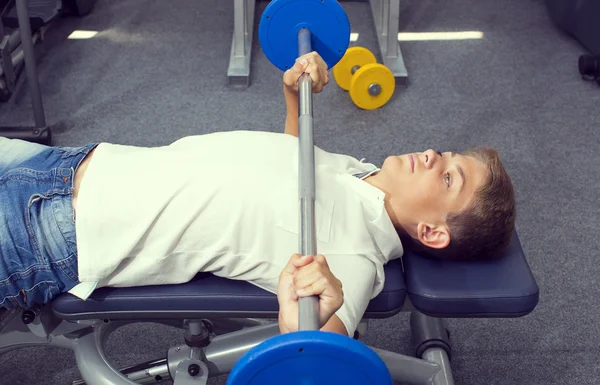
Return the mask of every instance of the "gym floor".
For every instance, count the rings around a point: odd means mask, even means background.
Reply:
[[[580,79],[576,61],[585,49],[553,27],[542,0],[410,0],[401,2],[401,32],[443,32],[482,31],[482,39],[407,41],[401,45],[411,81],[406,89],[397,89],[393,100],[377,111],[360,111],[334,82],[315,100],[315,140],[322,148],[381,163],[387,155],[433,148],[458,151],[483,143],[499,149],[516,186],[518,201],[518,233],[540,287],[540,303],[531,315],[517,319],[449,319],[453,352],[452,368],[457,385],[527,384],[532,385],[597,384],[599,376],[600,308],[597,304],[600,270],[596,257],[600,244],[598,235],[600,158],[596,155],[600,140],[593,127],[600,128],[600,86]],[[55,145],[78,146],[94,140],[145,146],[163,145],[187,135],[242,129],[282,132],[285,112],[281,90],[281,73],[265,59],[255,38],[253,53],[251,87],[243,91],[228,89],[226,79],[233,25],[233,1],[203,1],[101,0],[88,17],[59,20],[48,32],[44,43],[35,48],[48,123],[54,126]],[[0,357],[2,383],[34,385],[68,384],[79,376],[71,351],[46,348],[31,348],[14,351]],[[165,356],[167,347],[182,342],[181,331],[149,323],[122,328],[109,340],[108,351],[118,366]],[[373,346],[407,354],[412,352],[407,313],[373,323],[364,341]],[[343,2],[359,44],[375,50],[376,42],[368,3]],[[28,87],[22,86],[9,103],[0,105],[0,123],[24,126],[32,122]],[[88,41],[66,39],[75,29],[100,32]],[[210,384],[225,384],[224,377],[211,380]],[[257,5],[259,13],[267,3]]]

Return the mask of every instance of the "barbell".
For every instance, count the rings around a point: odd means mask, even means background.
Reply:
[[[299,331],[275,336],[250,349],[234,366],[228,377],[228,385],[269,385],[274,384],[299,385],[315,384],[342,385],[392,385],[393,381],[385,364],[375,352],[359,341],[339,334],[319,330],[319,303],[317,297],[306,297],[299,300]],[[336,65],[344,55],[349,45],[350,25],[345,11],[336,0],[272,0],[264,10],[259,25],[259,39],[266,57],[282,72],[292,67],[299,56],[316,50],[330,68]],[[309,74],[303,74],[299,80],[299,150],[298,175],[301,227],[299,239],[299,247],[301,255],[316,255],[315,197],[315,162],[314,157],[312,80]]]

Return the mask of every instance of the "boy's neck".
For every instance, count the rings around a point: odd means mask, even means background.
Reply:
[[[390,200],[390,196],[389,192],[386,188],[385,180],[383,179],[384,175],[379,172],[377,172],[363,179],[367,183],[383,192],[385,194],[384,201],[384,206],[388,215],[390,218],[392,223],[396,229],[401,228],[401,224],[400,224],[396,215],[391,205]]]

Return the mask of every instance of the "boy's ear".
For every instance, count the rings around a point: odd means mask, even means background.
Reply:
[[[450,242],[450,235],[448,230],[446,226],[431,225],[423,223],[419,223],[417,227],[417,239],[425,246],[436,249],[442,249],[448,246]]]

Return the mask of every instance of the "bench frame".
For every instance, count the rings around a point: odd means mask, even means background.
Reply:
[[[16,309],[0,313],[0,354],[23,347],[40,346],[49,346],[73,350],[82,379],[74,381],[72,385],[127,385],[172,379],[175,385],[203,385],[212,377],[229,373],[235,364],[249,349],[280,333],[276,321],[270,318],[227,318],[224,314],[219,317],[212,313],[208,321],[200,311],[191,319],[176,313],[163,313],[156,319],[142,317],[137,319],[131,314],[112,315],[110,319],[98,314],[96,319],[68,320],[58,318],[49,304],[36,311]],[[411,311],[411,329],[418,357],[408,356],[389,351],[372,348],[384,361],[394,380],[409,384],[454,385],[449,359],[450,347],[447,330],[442,319],[427,316],[413,309],[407,298],[406,307],[397,311]],[[104,351],[105,343],[112,332],[122,326],[141,322],[152,322],[184,329],[184,343],[170,348],[167,357],[118,370],[111,365]],[[363,319],[354,338],[359,339],[368,329],[368,319]],[[210,341],[199,342],[192,337],[202,335],[208,331],[211,336]]]

